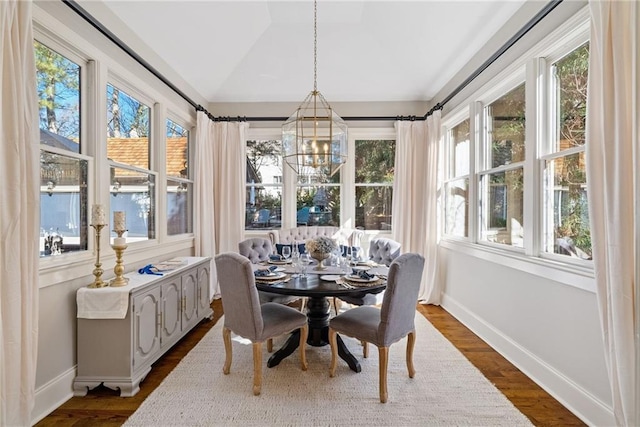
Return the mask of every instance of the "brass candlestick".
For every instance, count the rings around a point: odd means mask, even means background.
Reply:
[[[96,260],[95,267],[93,271],[95,278],[93,283],[87,286],[90,288],[99,288],[104,287],[109,285],[103,281],[101,277],[104,271],[101,267],[100,256],[100,237],[101,231],[107,224],[90,224],[95,230],[96,256]]]
[[[118,237],[114,239],[114,244],[111,245],[116,254],[116,263],[114,267],[115,278],[110,282],[110,286],[117,287],[124,286],[128,284],[129,279],[124,277],[124,271],[123,254],[127,246],[123,241],[122,235],[126,230],[113,230],[117,235]]]

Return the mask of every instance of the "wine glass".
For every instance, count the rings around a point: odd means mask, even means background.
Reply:
[[[282,255],[286,262],[291,256],[291,247],[289,246],[283,246],[282,249]]]
[[[306,278],[307,276],[307,267],[311,262],[311,258],[309,254],[310,253],[304,253],[300,255],[301,270],[302,269],[301,273],[301,277]]]

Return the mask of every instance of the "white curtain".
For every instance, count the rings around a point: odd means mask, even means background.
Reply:
[[[640,424],[637,413],[639,396],[635,387],[638,367],[634,347],[634,316],[639,316],[638,307],[634,307],[635,242],[634,237],[634,206],[638,190],[634,188],[634,151],[639,148],[638,133],[639,126],[638,83],[638,22],[636,1],[590,1],[591,21],[590,57],[586,125],[586,150],[590,225],[598,302],[605,347],[605,356],[611,387],[616,424],[620,426],[636,426]]]
[[[440,135],[440,111],[436,111],[425,121],[399,121],[395,123],[397,135],[396,140],[395,174],[393,187],[392,228],[393,238],[402,244],[402,253],[415,252],[425,256],[425,265],[419,298],[423,303],[440,304],[441,298],[441,285],[437,280],[437,184],[438,150]]]
[[[0,210],[0,425],[13,426],[30,425],[30,413],[34,404],[35,382],[37,358],[38,294],[38,279],[39,175],[39,133],[35,62],[34,58],[31,1],[0,1],[0,190],[3,200]]]
[[[237,252],[239,241],[243,238],[245,210],[246,154],[245,137],[248,124],[233,122],[212,122],[204,112],[197,112],[195,183],[195,234],[196,256],[211,256],[230,251]],[[214,263],[211,274],[211,295],[216,296],[219,292]]]

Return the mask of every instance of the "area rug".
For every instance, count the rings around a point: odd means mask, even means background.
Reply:
[[[264,346],[262,392],[259,397],[252,394],[253,363],[251,343],[238,337],[233,338],[233,361],[230,375],[223,375],[224,349],[221,331],[224,319],[220,320],[186,356],[126,422],[125,426],[424,426],[531,426],[530,421],[421,315],[416,312],[416,344],[414,352],[415,378],[408,378],[405,359],[406,339],[392,345],[389,352],[388,379],[388,403],[379,403],[378,380],[378,354],[376,346],[370,346],[368,358],[363,359],[361,343],[344,336],[345,343],[362,365],[361,373],[352,372],[341,359],[334,378],[329,378],[330,347],[307,347],[308,371],[301,371],[297,351],[272,369],[265,366],[269,355]],[[284,337],[274,342],[276,350],[284,341]]]

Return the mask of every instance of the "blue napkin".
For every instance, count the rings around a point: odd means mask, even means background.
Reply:
[[[270,267],[262,269],[259,269],[254,271],[254,275],[257,277],[265,277],[272,273],[277,267],[275,266],[270,266]]]
[[[366,280],[370,280],[374,278],[375,276],[371,274],[364,270],[360,270],[354,269],[352,271],[352,275],[360,278]]]
[[[269,259],[272,261],[283,261],[283,257],[280,255],[277,254],[273,254],[269,256]]]
[[[139,269],[138,272],[140,274],[144,274],[157,275],[162,276],[163,274],[158,272],[152,264],[149,264],[144,267]]]

